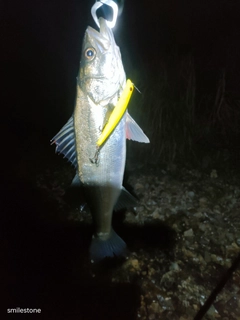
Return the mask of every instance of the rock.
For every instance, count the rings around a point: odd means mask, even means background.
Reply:
[[[178,270],[180,270],[179,266],[177,262],[173,262],[170,266],[170,270],[180,271]]]
[[[207,251],[205,251],[204,256],[204,258],[207,263],[211,261],[211,254]]]
[[[139,269],[139,263],[137,259],[133,259],[131,262],[131,263],[133,267],[133,268],[138,269]]]
[[[134,187],[135,191],[138,192],[143,192],[144,190],[144,186],[140,183],[136,183]]]
[[[152,312],[157,313],[159,312],[159,306],[158,302],[153,302],[150,306]]]
[[[186,237],[192,237],[194,234],[192,229],[190,229],[186,231],[185,230],[184,235]]]
[[[214,306],[212,304],[211,306],[207,312],[207,315],[212,316],[213,316],[213,315],[218,313]]]
[[[127,212],[127,214],[125,216],[125,221],[129,223],[136,223],[136,216],[131,212]]]
[[[213,180],[213,178],[218,178],[217,171],[218,170],[213,169],[211,172],[210,176]]]
[[[208,202],[207,198],[202,197],[202,198],[199,199],[199,203],[200,207],[205,208],[206,207]]]
[[[202,223],[199,224],[199,229],[204,232],[205,230],[206,232],[206,224]]]
[[[196,195],[195,194],[193,191],[189,191],[188,194],[189,197],[192,198]]]
[[[152,215],[153,219],[160,219],[161,217],[159,213],[159,208],[157,208],[153,211]]]

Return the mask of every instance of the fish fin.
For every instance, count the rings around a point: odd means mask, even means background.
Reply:
[[[127,139],[136,141],[144,143],[148,143],[150,142],[148,138],[144,133],[142,130],[130,115],[127,112],[126,123],[126,137]]]
[[[123,208],[132,207],[136,206],[138,201],[137,200],[134,196],[133,196],[123,187],[122,186],[122,191],[119,197],[117,202],[114,207],[114,210],[117,211]]]
[[[77,172],[73,179],[71,185],[66,188],[65,193],[63,197],[66,203],[67,203],[73,208],[79,208],[79,212],[81,213],[84,211],[91,212],[88,210],[90,210],[86,202],[86,200],[83,193],[83,188],[82,190],[83,185],[78,175],[78,173]]]
[[[125,242],[118,236],[116,232],[112,229],[110,233],[110,235],[108,239],[104,240],[97,236],[93,236],[90,248],[90,259],[94,262],[99,262],[105,258],[111,258],[125,256],[127,252],[127,247]]]
[[[81,214],[84,210],[89,210],[87,203],[84,201],[83,203],[83,199],[79,199],[79,190],[82,186],[83,185],[79,177],[78,173],[76,173],[69,188],[67,189],[66,194],[67,194],[69,199],[71,199],[71,202],[75,203],[76,206],[79,206],[79,210]]]
[[[79,177],[78,173],[77,172],[73,179],[71,185],[71,187],[81,187],[82,185],[82,183]]]
[[[73,121],[73,115],[68,121],[62,128],[51,140],[51,144],[56,144],[56,148],[55,151],[64,155],[64,159],[66,157],[75,167],[76,169],[77,165],[76,151],[75,144],[75,137]]]

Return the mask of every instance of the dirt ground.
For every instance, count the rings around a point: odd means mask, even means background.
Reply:
[[[160,168],[155,166],[137,165],[128,160],[126,170],[125,185],[139,200],[139,204],[134,208],[114,213],[113,224],[115,230],[128,244],[129,254],[125,260],[109,261],[97,266],[89,262],[88,253],[92,231],[92,219],[87,207],[81,206],[80,213],[78,201],[81,195],[68,195],[66,191],[74,175],[74,171],[66,161],[55,155],[55,163],[41,169],[37,176],[36,191],[41,200],[41,208],[37,219],[40,223],[37,233],[43,244],[38,243],[42,253],[44,262],[39,272],[44,279],[40,286],[40,300],[46,315],[56,314],[60,317],[71,319],[143,319],[151,320],[158,319],[184,320],[197,319],[214,319],[235,320],[240,319],[240,270],[235,261],[240,253],[240,196],[239,177],[234,172],[223,173],[214,168],[208,170],[192,169],[172,165]],[[216,298],[211,301],[204,316],[198,313],[210,295],[218,291]],[[232,271],[231,267],[234,261],[237,267]],[[32,277],[39,281],[38,276],[33,273]],[[52,305],[59,304],[58,310]],[[36,302],[39,296],[35,294]]]

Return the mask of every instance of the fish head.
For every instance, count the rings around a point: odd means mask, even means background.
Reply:
[[[99,32],[91,27],[87,27],[85,34],[82,47],[82,53],[80,65],[80,70],[78,78],[78,82],[83,91],[97,104],[107,104],[112,101],[115,97],[119,95],[125,85],[126,79],[121,57],[120,49],[116,44],[112,30],[108,27],[105,19],[101,18],[99,20],[100,28]]]

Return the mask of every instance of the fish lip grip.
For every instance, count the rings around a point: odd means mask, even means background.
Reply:
[[[103,130],[97,142],[97,146],[99,149],[111,134],[118,124],[123,116],[126,110],[132,94],[134,88],[134,84],[128,79],[126,83],[126,85],[117,103],[110,116],[108,121]]]
[[[105,4],[111,7],[113,11],[113,17],[112,21],[110,21],[106,20],[107,26],[112,29],[115,26],[118,14],[118,6],[114,1],[110,0],[99,0],[101,1],[96,1],[94,5],[92,6],[91,11],[92,16],[95,22],[100,29],[100,25],[97,17],[96,12],[103,4]]]

